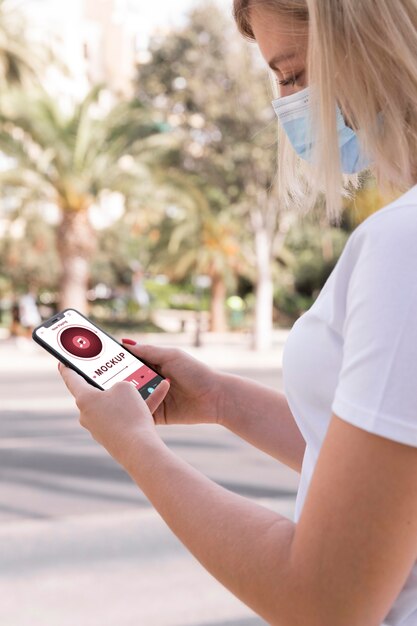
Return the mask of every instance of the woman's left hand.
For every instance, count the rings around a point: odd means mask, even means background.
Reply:
[[[130,382],[121,382],[114,385],[110,390],[102,391],[92,386],[73,370],[59,363],[59,371],[68,389],[74,397],[80,413],[79,423],[89,431],[95,440],[108,450],[111,456],[123,466],[127,466],[131,454],[136,454],[141,442],[150,439],[159,439],[152,414],[161,403],[169,390],[169,381],[163,380],[145,402],[135,387]]]

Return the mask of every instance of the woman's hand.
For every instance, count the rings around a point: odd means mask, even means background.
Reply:
[[[150,441],[159,440],[152,413],[161,403],[168,392],[170,386],[168,381],[163,380],[145,402],[134,386],[128,382],[117,383],[111,389],[104,391],[99,390],[88,383],[78,374],[69,368],[59,364],[59,370],[68,389],[73,396],[80,411],[80,424],[89,431],[96,441],[105,447],[114,459],[124,466],[128,465],[130,456],[139,452],[141,443]]]
[[[219,413],[221,389],[221,375],[181,350],[173,348],[163,348],[150,345],[142,345],[132,341],[123,339],[123,343],[133,354],[142,359],[170,381],[170,388],[169,393],[165,395],[162,402],[153,413],[156,424],[181,424],[220,423],[220,417]]]

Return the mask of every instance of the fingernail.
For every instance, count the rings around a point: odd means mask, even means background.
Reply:
[[[166,376],[166,379],[170,384],[171,380],[171,379],[167,377]]]
[[[58,362],[57,367],[59,371],[60,369],[60,362]]]
[[[122,341],[122,343],[129,345],[136,345],[137,342],[131,339],[125,338],[123,338]]]

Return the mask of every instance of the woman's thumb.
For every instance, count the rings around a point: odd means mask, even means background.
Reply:
[[[152,414],[153,414],[163,401],[168,392],[169,392],[170,384],[167,379],[162,380],[151,394],[146,400],[146,404],[147,404]]]

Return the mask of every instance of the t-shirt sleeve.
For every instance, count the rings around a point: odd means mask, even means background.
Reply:
[[[342,419],[368,431],[405,444],[417,446],[417,234],[413,229],[401,228],[387,229],[390,220],[380,221],[385,228],[363,229],[351,248],[351,269],[345,292],[345,316],[343,326],[343,352],[342,363],[332,404],[332,411]]]

